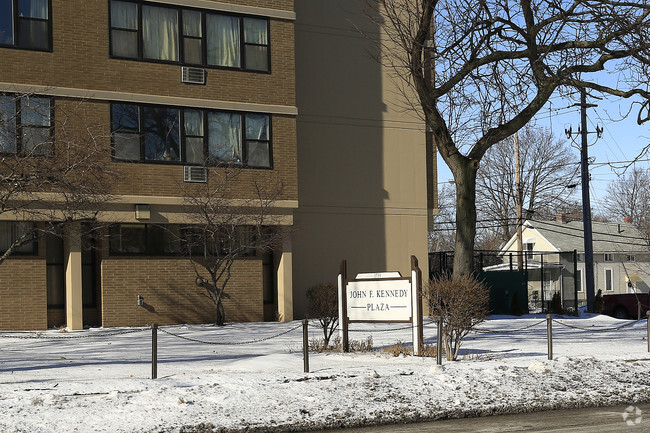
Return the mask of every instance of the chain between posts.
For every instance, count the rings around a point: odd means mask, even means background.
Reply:
[[[180,335],[170,332],[163,328],[159,327],[158,330],[168,335],[185,340],[198,343],[212,345],[221,345],[225,346],[234,345],[244,345],[257,343],[267,341],[285,335],[298,329],[302,327],[302,322],[300,324],[288,330],[282,332],[275,335],[256,340],[252,340],[240,342],[212,342],[200,340]]]
[[[496,330],[477,328],[472,329],[472,331],[477,333],[496,334],[504,334],[521,332],[539,325],[546,322],[546,319],[543,320],[521,328],[513,330]]]
[[[39,339],[59,340],[74,339],[96,338],[100,338],[134,333],[142,332],[150,330],[152,328],[148,327],[146,328],[142,328],[119,331],[110,332],[99,334],[78,335],[60,336],[53,336],[43,335],[39,333],[35,334],[23,335],[1,335],[0,333],[0,338],[34,340]]]
[[[632,326],[642,321],[644,321],[647,319],[641,319],[630,322],[619,326],[608,328],[585,328],[567,324],[560,321],[556,319],[553,319],[553,322],[568,328],[579,330],[585,332],[597,332],[616,331],[628,327]]]
[[[412,329],[416,327],[415,325],[410,324],[410,325],[403,327],[387,329],[361,329],[357,330],[349,329],[348,332],[369,333],[375,333],[390,332],[404,330]],[[431,320],[423,324],[423,326],[426,326],[431,324],[435,324],[435,320]]]

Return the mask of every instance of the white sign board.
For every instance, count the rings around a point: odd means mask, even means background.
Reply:
[[[388,280],[350,281],[346,286],[347,316],[350,321],[410,321],[412,316],[412,288],[410,279],[396,280],[386,279]]]

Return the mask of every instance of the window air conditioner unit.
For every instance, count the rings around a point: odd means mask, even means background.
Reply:
[[[205,84],[205,79],[206,73],[205,69],[196,67],[181,66],[181,83],[198,84]]]
[[[183,171],[184,175],[184,182],[199,183],[207,183],[207,179],[208,175],[207,172],[207,168],[198,166],[185,166]]]

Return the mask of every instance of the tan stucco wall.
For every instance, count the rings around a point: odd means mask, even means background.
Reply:
[[[294,252],[294,308],[296,317],[302,317],[306,312],[305,289],[322,282],[336,281],[340,260],[347,259],[349,275],[353,276],[358,272],[397,270],[409,276],[411,255],[417,255],[426,277],[427,249],[427,189],[424,123],[410,112],[403,112],[404,104],[386,69],[370,56],[377,48],[354,27],[361,27],[371,36],[380,30],[367,21],[362,12],[365,4],[362,0],[296,1],[296,73],[298,116],[299,207],[295,215]]]

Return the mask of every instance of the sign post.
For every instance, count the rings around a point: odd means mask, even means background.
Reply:
[[[415,356],[422,356],[424,344],[422,322],[421,272],[418,266],[418,262],[416,256],[411,256],[411,274],[409,278],[404,277],[398,272],[386,272],[358,274],[355,279],[347,280],[347,265],[345,260],[341,262],[341,269],[338,280],[339,290],[339,313],[340,333],[343,352],[349,352],[348,323],[411,323],[413,327],[413,352]]]

